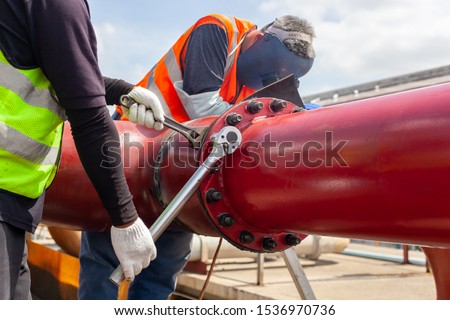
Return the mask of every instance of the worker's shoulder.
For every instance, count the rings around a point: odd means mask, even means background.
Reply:
[[[222,14],[210,14],[203,17],[196,21],[194,25],[194,29],[198,29],[199,27],[211,25],[217,26],[221,29],[225,31],[226,33],[238,31],[241,32],[245,32],[255,27],[256,26],[253,22],[239,18],[235,16],[231,16]]]

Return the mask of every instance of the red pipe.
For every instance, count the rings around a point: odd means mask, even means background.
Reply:
[[[234,111],[242,115],[243,121],[237,125],[243,136],[243,145],[201,187],[197,196],[193,196],[176,220],[197,233],[209,235],[221,234],[238,246],[257,251],[275,247],[261,245],[268,237],[278,243],[276,250],[284,248],[286,236],[292,234],[301,238],[300,233],[317,234],[436,246],[450,247],[450,206],[447,193],[450,181],[450,84],[436,86],[349,103],[317,110],[292,114],[295,106],[289,104],[281,111],[271,111],[272,99],[262,98],[264,110],[254,115],[247,110],[248,101],[237,105],[213,122],[213,118],[194,121],[193,125],[207,128],[204,141],[224,126],[226,116]],[[149,223],[163,210],[159,203],[167,204],[194,171],[194,166],[181,167],[177,159],[195,161],[196,153],[187,148],[178,148],[184,144],[177,134],[172,137],[173,144],[165,158],[169,164],[155,171],[149,164],[139,169],[139,161],[146,157],[153,159],[164,139],[169,139],[170,132],[166,130],[160,133],[138,128],[129,123],[117,123],[119,131],[132,133],[130,141],[144,144],[142,153],[129,147],[131,163],[125,172],[139,210]],[[49,223],[72,228],[105,229],[108,225],[108,220],[77,159],[67,131],[64,140],[63,157],[59,174],[52,187],[48,190],[44,218]],[[222,199],[212,203],[206,201],[206,193],[211,187],[222,193]],[[203,160],[209,151],[205,143],[198,157]],[[254,235],[254,239],[242,237],[244,231]],[[159,201],[154,195],[156,189],[160,192]],[[223,219],[225,212],[231,219]],[[155,190],[154,175],[158,186]]]
[[[232,215],[260,230],[279,230],[333,236],[450,247],[450,204],[448,193],[450,182],[450,83],[433,87],[348,103],[333,107],[290,115],[284,115],[254,122],[243,131],[243,141],[255,143],[243,149],[240,156],[233,157],[232,165],[223,169],[221,173],[221,190],[226,196]]]
[[[178,167],[184,160],[186,153],[193,158],[195,153],[188,147],[187,142],[182,136],[173,134],[171,130],[154,131],[127,121],[117,121],[115,123],[120,134],[122,158],[125,175],[137,209],[146,224],[151,225],[163,210],[162,205],[171,201],[162,195],[163,204],[155,196],[155,164],[163,142],[167,140],[171,143],[170,153],[177,149],[177,155],[165,160],[161,165],[160,171],[164,171],[168,167]],[[110,220],[84,170],[80,162],[70,130],[70,125],[66,122],[63,137],[62,157],[56,178],[47,191],[44,210],[43,223],[68,229],[101,231],[110,227]],[[194,167],[187,166],[176,178],[171,177],[163,181],[159,179],[157,184],[165,188],[165,182],[170,181],[171,185],[179,190],[194,171]],[[199,130],[212,122],[211,118],[198,119],[191,125]],[[190,159],[189,163],[196,163]]]

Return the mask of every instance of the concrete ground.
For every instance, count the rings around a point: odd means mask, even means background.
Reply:
[[[315,295],[318,300],[434,300],[436,296],[434,280],[432,274],[426,271],[424,254],[419,251],[409,251],[409,260],[415,264],[403,264],[403,250],[351,242],[342,253],[324,253],[315,261],[302,258],[299,260]],[[301,297],[280,254],[264,254],[263,272],[258,274],[257,269],[256,256],[235,255],[240,258],[228,258],[232,255],[218,259],[205,292],[204,299],[259,300],[297,300]],[[32,291],[35,297],[42,299],[76,299],[76,292],[78,284],[79,263],[78,259],[61,252],[50,238],[37,241],[29,241],[29,264],[32,272]],[[173,299],[198,299],[205,283],[206,274],[183,271],[178,277],[178,287]],[[207,270],[211,268],[211,259],[202,265]],[[368,256],[373,258],[360,257],[361,252]]]
[[[325,253],[316,261],[300,259],[302,266],[317,299],[322,300],[428,300],[436,298],[434,280],[432,274],[427,272],[424,265],[403,264],[396,262],[367,258],[339,253]],[[262,285],[258,285],[257,266],[255,259],[248,258],[218,259],[205,293],[204,299],[263,299],[292,300],[301,299],[282,258],[270,259],[270,255],[266,255],[264,266]],[[178,297],[198,298],[204,285],[206,276],[185,271],[179,276],[178,281],[177,293]],[[372,246],[351,243],[347,249],[349,252],[360,251],[374,252],[402,258],[402,250],[398,249]],[[411,261],[425,261],[424,255],[420,252],[410,251]]]

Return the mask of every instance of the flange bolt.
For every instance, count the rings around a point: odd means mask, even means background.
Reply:
[[[247,231],[242,231],[239,236],[239,240],[241,243],[248,244],[254,241],[254,235],[251,233]]]
[[[238,124],[242,121],[242,116],[240,114],[236,113],[231,113],[226,116],[225,121],[227,125],[234,126]]]
[[[264,238],[262,244],[264,250],[271,251],[275,249],[278,245],[276,241],[271,238]]]
[[[301,112],[307,110],[303,107],[296,106],[292,111],[292,113],[296,113]]]
[[[208,189],[206,193],[206,199],[208,203],[215,202],[216,202],[222,199],[223,196],[221,192],[215,189]]]
[[[286,234],[284,238],[285,243],[290,246],[295,246],[301,243],[301,239],[293,234]]]
[[[226,213],[222,214],[218,217],[219,224],[224,227],[228,227],[232,226],[235,222],[234,218],[230,215]]]
[[[275,99],[270,102],[270,109],[274,112],[279,112],[283,110],[287,107],[287,102],[283,100],[277,99]]]
[[[252,114],[254,114],[258,113],[263,109],[264,105],[262,102],[258,101],[251,101],[246,107],[247,111]]]

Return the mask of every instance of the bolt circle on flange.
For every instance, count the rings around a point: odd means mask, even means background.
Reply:
[[[223,159],[216,172],[203,181],[199,188],[199,192],[206,216],[219,234],[235,246],[241,249],[260,253],[282,251],[299,243],[306,235],[294,233],[282,230],[263,230],[255,228],[251,222],[244,221],[239,215],[239,203],[234,203],[228,198],[223,174],[225,164],[233,157],[239,157],[239,154],[230,154]],[[223,114],[212,124],[203,141],[210,141],[210,137],[227,125],[233,126],[240,130],[244,137],[246,130],[252,126],[253,121],[260,120],[265,118],[270,119],[292,113],[298,110],[297,106],[289,102],[280,99],[266,98],[256,98],[251,100],[238,103]],[[205,142],[200,153],[199,162],[202,163],[209,153],[211,146]],[[211,201],[213,192],[219,192],[222,197],[212,197],[217,200]],[[240,152],[241,144],[236,152]]]

